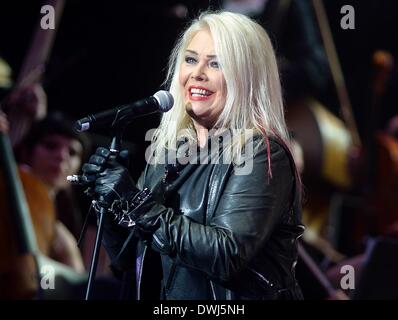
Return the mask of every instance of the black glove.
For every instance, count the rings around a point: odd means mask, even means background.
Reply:
[[[125,202],[131,200],[139,191],[136,187],[134,182],[130,176],[128,171],[125,166],[120,163],[126,163],[127,153],[123,150],[115,160],[108,149],[101,147],[97,149],[95,154],[91,156],[88,163],[84,164],[82,168],[83,174],[86,180],[94,182],[89,187],[89,194],[94,194],[101,203],[110,206],[116,201],[121,201]]]
[[[141,191],[137,188],[134,182],[131,178],[127,169],[128,153],[125,151],[121,151],[117,159],[112,159],[112,155],[108,149],[101,147],[97,149],[95,154],[91,156],[88,163],[84,164],[82,169],[84,177],[88,181],[92,181],[87,193],[96,196],[99,200],[99,204],[103,206],[107,206],[114,215],[114,220],[120,225],[128,228],[135,225],[135,221],[142,212],[142,206],[152,200],[152,195],[148,188]]]

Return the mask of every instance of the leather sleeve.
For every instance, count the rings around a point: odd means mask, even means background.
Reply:
[[[268,175],[267,149],[263,148],[254,158],[253,169],[249,175],[235,175],[235,168],[229,178],[213,216],[208,222],[207,226],[194,222],[189,218],[171,209],[155,203],[148,203],[147,212],[136,221],[141,228],[153,231],[152,247],[163,254],[167,254],[178,264],[203,272],[214,280],[225,281],[245,267],[252,258],[263,247],[270,236],[283,213],[289,205],[291,200],[294,175],[290,166],[289,158],[283,148],[270,140],[272,179]]]

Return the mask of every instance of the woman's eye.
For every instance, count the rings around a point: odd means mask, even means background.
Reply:
[[[185,58],[185,62],[189,64],[194,64],[196,61],[196,59],[192,57],[188,56],[186,57]]]
[[[220,67],[219,63],[216,61],[212,61],[209,63],[210,67],[219,69]]]
[[[69,151],[69,155],[72,157],[78,155],[78,151],[76,149],[72,148],[70,148]]]

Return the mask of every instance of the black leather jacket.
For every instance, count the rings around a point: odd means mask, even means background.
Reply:
[[[104,232],[104,244],[115,267],[122,270],[136,268],[137,298],[141,298],[142,275],[146,267],[145,261],[149,255],[160,255],[162,275],[160,298],[167,299],[301,299],[302,295],[296,280],[294,271],[297,258],[297,240],[303,232],[303,227],[300,222],[301,214],[299,187],[295,181],[294,166],[290,153],[274,139],[270,139],[270,147],[272,179],[268,174],[267,148],[262,146],[254,158],[252,172],[248,175],[235,175],[236,167],[231,164],[187,164],[181,171],[163,190],[167,196],[163,204],[152,201],[141,220],[141,225],[150,225],[152,230],[147,240],[140,240],[134,235],[135,231],[122,228],[108,219]],[[148,165],[137,185],[139,189],[146,187],[153,190],[165,176],[165,165]]]

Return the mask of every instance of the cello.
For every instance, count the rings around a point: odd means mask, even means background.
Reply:
[[[361,148],[362,143],[357,129],[343,75],[325,10],[321,0],[312,0],[312,5],[332,77],[340,107],[341,119],[332,113],[327,108],[314,98],[306,95],[292,102],[286,115],[287,126],[294,134],[294,138],[302,149],[304,167],[303,168],[303,180],[309,196],[303,208],[303,222],[306,226],[304,237],[305,241],[320,251],[328,261],[336,263],[343,259],[344,255],[337,251],[328,240],[330,228],[329,227],[332,196],[336,191],[348,191],[353,185],[350,163],[353,152]]]

